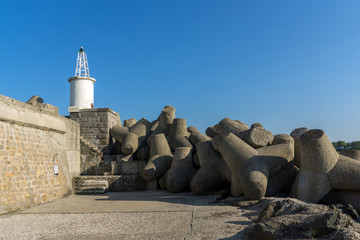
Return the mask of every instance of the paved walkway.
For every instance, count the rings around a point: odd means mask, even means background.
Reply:
[[[240,210],[236,207],[214,203],[217,196],[199,196],[189,193],[170,194],[163,191],[155,191],[129,192],[112,192],[101,195],[74,195],[63,199],[29,208],[15,213],[0,216],[0,239],[125,239],[243,239],[243,235],[238,232],[253,222],[247,217],[253,213]]]

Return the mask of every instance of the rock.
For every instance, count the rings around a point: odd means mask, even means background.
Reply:
[[[150,136],[150,157],[148,161],[144,167],[142,171],[142,176],[146,181],[150,181],[155,179],[159,177],[163,174],[170,168],[173,156],[172,156],[170,148],[167,142],[164,134],[158,134]]]
[[[172,151],[174,151],[178,147],[193,147],[191,143],[189,141],[187,137],[188,133],[187,129],[186,120],[182,118],[175,118],[171,127],[171,129],[169,135],[168,142]]]
[[[360,191],[342,190],[334,189],[329,192],[320,202],[320,203],[333,204],[342,204],[346,205],[349,204],[355,208],[359,213],[360,211]]]
[[[265,196],[269,176],[270,176],[277,172],[285,165],[293,160],[294,154],[294,146],[293,142],[285,144],[281,144],[255,149],[239,138],[232,133],[228,133],[227,135],[223,135],[224,132],[220,128],[218,134],[213,139],[213,145],[216,150],[220,152],[232,173],[232,181],[237,180],[239,182],[231,183],[240,187],[238,193],[242,191],[247,199],[260,199]],[[232,187],[232,194],[234,189]]]
[[[256,223],[249,228],[246,235],[246,239],[251,240],[274,240],[279,239],[279,236],[276,235],[276,230],[271,227],[268,226],[263,223]]]
[[[329,208],[333,210],[339,209],[342,213],[347,215],[353,219],[353,220],[357,221],[357,220],[359,216],[358,212],[356,210],[352,205],[348,204],[342,205],[344,204],[331,204],[333,205],[329,205]]]
[[[312,221],[303,223],[299,228],[303,231],[303,236],[315,237],[316,238],[332,233],[338,229],[341,228],[347,227],[350,223],[350,219],[342,214],[341,212],[337,211],[334,212],[326,213],[320,216]]]
[[[131,127],[137,123],[137,120],[133,118],[126,120],[124,120],[124,127],[130,128]]]
[[[267,204],[260,213],[257,219],[257,223],[249,226],[244,230],[248,239],[264,239],[267,237],[271,239],[299,239],[310,238],[333,239],[333,237],[338,235],[338,232],[347,228],[351,228],[354,223],[352,219],[336,208],[331,209],[324,205],[308,204],[295,199],[267,199]],[[260,205],[265,202],[260,200],[260,202],[250,207],[254,208],[256,205]]]
[[[118,125],[113,127],[110,130],[110,135],[114,138],[121,144],[122,144],[124,139],[129,132],[129,130],[128,128],[123,126]]]
[[[301,166],[301,156],[300,143],[300,139],[301,135],[308,131],[308,128],[303,127],[293,130],[290,134],[290,136],[293,137],[293,138],[295,142],[295,152],[294,163],[299,169]]]
[[[338,154],[324,132],[319,129],[316,129],[305,132],[300,138],[301,160],[301,166],[300,171],[293,185],[290,196],[295,197],[301,200],[316,203],[319,201],[328,193],[333,189],[350,190],[360,190],[360,161],[355,160]]]
[[[351,158],[355,160],[360,160],[360,150],[350,149],[343,149],[338,153],[341,155]]]
[[[178,147],[175,151],[173,160],[170,169],[168,170],[166,182],[166,187],[167,191],[174,193],[182,191],[188,187],[191,180],[195,173],[196,173],[197,169],[194,165],[192,157],[192,147]]]
[[[190,183],[190,187],[193,192],[197,194],[204,194],[208,192],[213,192],[218,190],[222,188],[226,183],[230,182],[231,178],[231,173],[227,165],[219,153],[215,151],[210,141],[197,142],[196,147],[201,167],[196,173],[192,179]]]

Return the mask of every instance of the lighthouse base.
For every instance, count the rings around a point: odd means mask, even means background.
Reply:
[[[80,133],[81,137],[82,137],[98,147],[104,154],[108,154],[109,149],[108,148],[112,143],[112,139],[109,134],[110,128],[117,125],[121,125],[120,117],[118,113],[108,108],[97,108],[93,109],[79,109],[76,111],[70,111],[70,119],[75,121],[80,124]]]

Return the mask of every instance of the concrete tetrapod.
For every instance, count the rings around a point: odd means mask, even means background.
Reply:
[[[294,163],[299,169],[301,166],[301,156],[300,143],[300,139],[301,135],[308,131],[308,128],[303,127],[293,130],[290,134],[290,136],[293,137],[293,138],[295,142],[295,152]]]
[[[161,189],[167,190],[166,189],[166,183],[169,170],[167,171],[160,177],[158,182]]]
[[[138,145],[142,147],[148,134],[150,130],[150,122],[144,118],[143,118],[140,120],[135,124],[131,127],[129,128],[129,132],[133,132],[134,133],[139,137],[138,141],[139,141]]]
[[[155,135],[149,136],[150,140],[150,157],[148,161],[144,167],[142,171],[142,176],[146,181],[150,181],[155,179],[159,177],[163,174],[170,168],[173,157],[171,151],[164,134],[159,134]]]
[[[277,193],[281,192],[285,192],[287,193],[289,192],[298,172],[297,168],[294,167],[294,161],[291,161],[286,164],[277,172],[269,177],[268,185],[267,188],[265,196],[273,196]],[[274,135],[274,141],[273,139],[272,145],[283,144],[289,144],[294,145],[294,140],[291,136],[284,134]],[[288,153],[294,157],[293,153]]]
[[[266,146],[272,143],[273,137],[272,133],[266,130],[258,124],[253,125],[252,128],[249,129],[248,125],[245,124],[238,120],[232,120],[228,118],[224,118],[224,119],[214,126],[213,130],[217,133],[221,133],[222,135],[226,135],[231,132],[232,133],[239,137],[244,141],[254,148],[258,148]]]
[[[198,154],[199,153],[195,152],[193,159],[195,166],[200,167],[200,163],[199,159]]]
[[[44,103],[44,100],[40,97],[36,95],[33,95],[26,103],[33,105],[35,105]]]
[[[198,142],[209,141],[211,138],[206,135],[199,132],[192,132],[190,135],[189,139],[190,141],[193,145],[193,146],[197,146],[196,145]]]
[[[167,136],[168,136],[174,119],[175,119],[175,108],[169,105],[164,107],[159,116],[158,119],[151,123],[150,135],[154,135],[163,133]],[[147,140],[147,144],[149,145],[149,140]]]
[[[263,128],[263,125],[260,123],[253,123],[250,128],[254,128],[259,127]]]
[[[264,147],[272,143],[274,137],[272,133],[266,130],[262,127],[253,127],[253,128],[246,130],[240,133],[240,138],[246,142],[251,146],[254,148],[257,148]]]
[[[216,134],[215,130],[214,132],[214,127],[208,127],[205,132],[207,136],[210,136],[208,137],[213,138]]]
[[[227,135],[228,133],[232,133],[237,136],[240,137],[241,137],[241,133],[249,129],[249,126],[245,124],[238,120],[233,120],[229,118],[224,118],[217,124],[213,127],[213,129],[215,132],[216,133],[220,133],[223,135]]]
[[[116,155],[118,154],[122,154],[122,146],[120,142],[116,140],[114,144],[113,145],[113,151]]]
[[[242,191],[247,199],[254,199],[258,200],[265,196],[268,183],[269,176],[277,172],[286,164],[293,160],[294,154],[294,148],[293,144],[280,144],[261,148],[256,150],[232,133],[226,135],[218,134],[213,138],[213,145],[216,150],[220,152],[232,173],[232,181],[236,180],[238,181],[233,184],[241,189],[236,191],[231,193],[235,195]]]
[[[169,105],[165,106],[160,115],[158,119],[159,119],[159,126],[164,132],[166,136],[169,134],[171,127],[172,124],[175,118],[175,108]]]
[[[145,146],[138,148],[138,150],[136,152],[136,156],[137,160],[147,161],[149,159],[150,155],[150,150],[148,146],[146,144]]]
[[[195,127],[193,126],[189,126],[187,130],[188,130],[189,133],[198,132],[200,131]]]
[[[339,153],[339,154],[344,156],[349,157],[356,160],[360,160],[360,150],[350,149],[342,149]]]
[[[301,166],[300,171],[292,187],[290,194],[291,197],[297,198],[300,200],[316,203],[322,199],[331,189],[352,190],[360,190],[360,161],[355,160],[338,154],[325,133],[319,129],[315,129],[305,132],[300,138],[301,160]]]
[[[133,118],[125,120],[124,121],[124,127],[128,127],[129,128],[136,124],[137,122],[137,120]]]
[[[197,194],[204,194],[208,192],[216,191],[222,188],[226,183],[230,182],[231,178],[231,173],[227,165],[221,156],[213,147],[211,141],[204,141],[196,143],[196,148],[198,155],[201,167],[196,173],[192,179],[190,183],[190,187],[193,192]]]
[[[175,118],[172,125],[171,124],[171,129],[169,135],[168,141],[171,149],[173,152],[178,147],[193,147],[187,137],[189,133],[188,133],[187,129],[186,120],[182,118]]]
[[[138,148],[138,142],[139,136],[132,132],[129,132],[125,137],[123,143],[121,147],[122,151],[122,153],[126,155],[130,155],[134,153]]]
[[[125,155],[129,155],[135,153],[138,148],[143,146],[145,142],[147,135],[149,132],[150,123],[145,119],[144,118],[140,120],[130,128],[129,127],[129,132],[124,139],[123,143],[122,144],[122,151]]]
[[[175,151],[173,160],[170,168],[167,173],[166,186],[167,191],[174,193],[179,192],[183,190],[188,187],[191,180],[195,173],[196,173],[197,169],[194,165],[192,157],[192,147],[178,147]]]
[[[123,126],[118,125],[113,127],[110,130],[110,135],[114,138],[121,144],[122,144],[124,139],[129,132],[129,131],[128,127],[125,127]]]
[[[146,142],[146,143],[149,147],[150,144],[150,140],[149,142],[150,136],[158,134],[164,133],[164,130],[160,127],[159,126],[159,122],[158,120],[154,120],[156,121],[151,122],[150,127],[149,137],[147,137]]]

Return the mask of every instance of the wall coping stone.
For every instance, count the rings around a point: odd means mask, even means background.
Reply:
[[[75,112],[70,112],[73,113],[89,112],[109,112],[115,115],[118,115],[118,113],[109,108],[95,108],[91,109],[79,109],[79,110]]]
[[[67,119],[50,111],[41,111],[38,107],[22,102],[16,100],[2,95],[0,95],[0,121],[7,122],[23,126],[33,127],[39,129],[45,130],[52,131],[63,134],[66,132],[66,128],[65,124],[64,119],[68,120]]]

